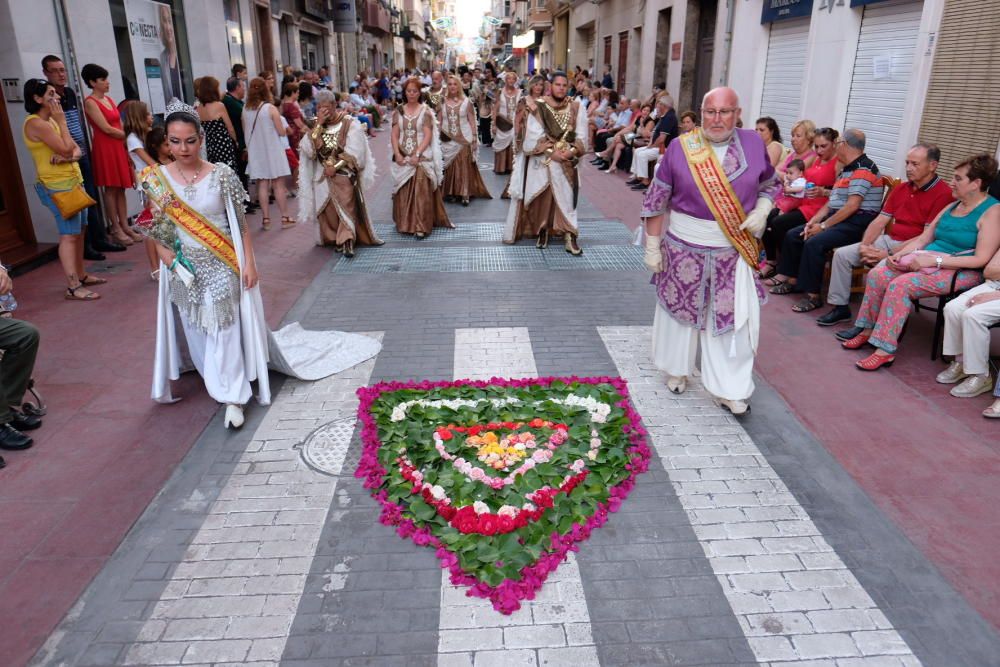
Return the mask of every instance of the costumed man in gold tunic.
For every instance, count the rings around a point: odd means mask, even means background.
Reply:
[[[374,183],[375,165],[365,133],[360,123],[337,106],[337,94],[324,89],[317,94],[317,123],[300,144],[300,163],[298,183],[300,197],[299,222],[314,220],[317,224],[317,245],[334,245],[348,257],[354,256],[355,245],[382,245],[371,224],[364,197],[364,190]]]
[[[568,98],[568,79],[565,73],[557,72],[552,75],[550,94],[535,101],[535,107],[527,117],[523,150],[526,159],[523,192],[523,227],[538,231],[537,247],[546,248],[550,236],[564,236],[565,250],[576,257],[582,253],[577,240],[579,232],[576,209],[579,189],[578,167],[579,159],[587,150],[587,118],[585,110],[579,102]]]
[[[436,70],[431,73],[432,84],[423,91],[426,97],[427,105],[437,113],[442,104],[447,92],[444,86],[444,76],[441,71]]]

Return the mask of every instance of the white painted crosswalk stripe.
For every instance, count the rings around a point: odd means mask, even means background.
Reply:
[[[307,467],[296,447],[310,432],[327,422],[354,417],[357,406],[355,391],[368,383],[377,358],[316,382],[287,380],[215,499],[205,510],[204,521],[180,563],[176,564],[162,595],[124,659],[125,664],[170,664],[250,662],[277,665],[282,656],[338,482]],[[193,509],[204,501],[194,495],[189,501]],[[336,588],[339,581],[331,579],[330,588]],[[332,579],[346,574],[331,574]]]
[[[489,601],[465,596],[466,588],[453,586],[446,571],[442,572],[438,667],[536,666],[541,664],[586,667],[599,664],[591,630],[590,616],[575,555],[570,553],[568,559],[548,579],[533,601],[525,601],[518,611],[508,616],[496,612]],[[493,377],[536,377],[537,371],[527,328],[475,328],[455,330],[454,375],[455,379],[489,379]]]
[[[915,667],[921,663],[831,546],[736,419],[722,412],[697,382],[682,396],[672,395],[649,360],[650,327],[601,327],[599,332],[621,376],[629,382],[631,397],[650,433],[650,438],[757,660],[775,667],[813,661],[836,667]]]

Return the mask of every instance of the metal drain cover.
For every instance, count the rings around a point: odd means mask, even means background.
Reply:
[[[357,418],[351,417],[337,420],[321,426],[308,436],[301,448],[301,454],[305,463],[313,469],[332,476],[340,476],[353,435]]]

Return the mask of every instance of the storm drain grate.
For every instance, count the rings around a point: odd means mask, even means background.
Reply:
[[[438,242],[501,242],[504,223],[492,222],[481,223],[458,223],[455,229],[436,228],[430,237],[422,241],[418,241],[415,236],[397,233],[394,224],[380,223],[374,225],[376,232],[380,238],[391,244],[402,242],[427,244]],[[627,244],[632,241],[633,235],[625,225],[616,221],[580,221],[581,243],[620,243]],[[526,239],[523,243],[529,243]]]
[[[583,256],[574,257],[565,252],[561,245],[554,245],[544,252],[529,246],[395,248],[385,247],[369,250],[351,259],[340,259],[332,270],[338,273],[404,273],[427,272],[494,272],[517,271],[573,270],[643,271],[642,249],[636,246],[585,246]]]

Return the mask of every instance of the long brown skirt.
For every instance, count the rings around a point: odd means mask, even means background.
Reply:
[[[473,159],[470,146],[463,146],[451,163],[445,170],[442,191],[444,197],[475,198],[493,199],[482,178],[477,164]]]
[[[357,245],[374,245],[375,241],[368,214],[363,202],[358,199],[354,185],[346,175],[338,175],[328,179],[331,198],[317,216],[321,238],[323,245],[333,245],[341,246],[348,241],[352,241]],[[334,198],[345,212],[355,224],[356,233],[347,225],[342,223],[337,207],[333,203]]]
[[[524,207],[516,226],[515,239],[524,236],[537,236],[540,230],[548,228],[550,236],[561,236],[567,233],[576,235],[577,231],[564,216],[557,205],[550,186],[548,186],[532,200],[530,204]],[[523,228],[523,234],[517,234]]]
[[[421,166],[415,169],[414,176],[393,195],[393,219],[399,232],[405,234],[422,233],[429,236],[434,227],[454,227],[449,219],[443,203],[441,188],[436,188]]]
[[[507,148],[495,152],[494,157],[494,171],[496,174],[503,175],[510,173],[513,167],[513,145],[509,145]]]

